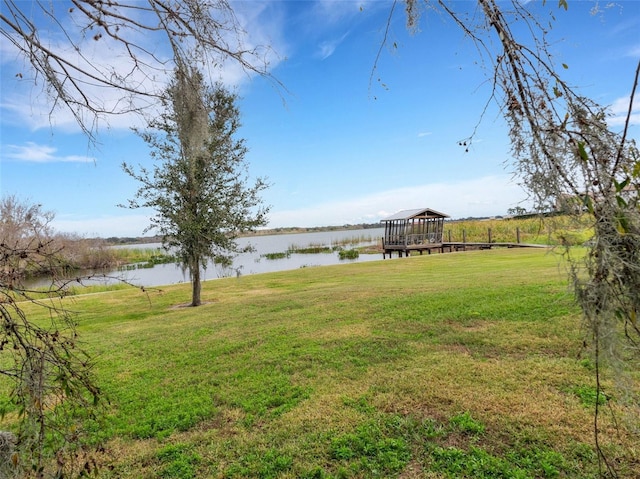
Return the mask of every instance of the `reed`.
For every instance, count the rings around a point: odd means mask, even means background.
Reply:
[[[537,217],[522,219],[498,219],[453,221],[445,222],[443,240],[449,242],[489,242],[489,238],[492,243],[513,243],[517,242],[529,244],[539,244],[558,245],[562,244],[577,245],[584,243],[590,239],[592,235],[589,223],[589,217],[585,215],[577,221],[567,216]]]

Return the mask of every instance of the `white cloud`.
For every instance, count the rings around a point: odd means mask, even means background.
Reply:
[[[56,218],[52,222],[52,226],[56,231],[64,233],[74,233],[84,237],[138,237],[143,235],[144,228],[149,225],[150,219],[149,215],[139,214],[134,215],[110,216],[104,216],[96,218],[74,218],[67,216],[65,220]],[[152,235],[152,232],[146,235]]]
[[[62,7],[58,13],[60,24],[40,23],[40,41],[51,50],[63,53],[68,60],[97,77],[126,79],[127,84],[152,95],[163,90],[171,73],[172,65],[168,47],[160,34],[145,33],[124,27],[120,33],[140,49],[133,48],[137,66],[143,65],[143,70],[136,68],[129,53],[122,44],[105,36],[96,41],[90,34],[87,38],[81,28],[86,19],[79,17],[78,8],[70,16]],[[79,132],[79,126],[73,112],[59,102],[53,109],[54,100],[48,93],[41,79],[36,80],[29,64],[19,54],[9,40],[0,36],[3,69],[22,73],[22,78],[14,77],[14,83],[2,87],[11,89],[11,95],[5,95],[0,108],[5,112],[1,120],[25,126],[33,131],[53,127],[62,132],[70,133]],[[221,30],[221,41],[227,41],[232,47],[238,45],[246,52],[259,52],[255,62],[263,61],[273,69],[282,59],[276,53],[282,41],[283,24],[266,2],[239,2],[234,6],[239,30]],[[158,101],[152,96],[131,96],[123,90],[99,86],[96,81],[77,73],[82,92],[95,105],[106,112],[142,110],[153,116]],[[208,58],[206,63],[210,69],[204,74],[229,86],[236,86],[253,76],[236,63],[223,59]],[[139,114],[102,114],[96,119],[88,111],[78,111],[86,125],[95,131],[107,126],[114,129],[124,129],[145,125]],[[80,47],[81,55],[70,46],[69,37]],[[132,9],[127,15],[142,15],[141,10]],[[269,15],[269,21],[264,21],[263,15]],[[64,33],[58,26],[64,25]]]
[[[426,184],[383,191],[365,196],[343,201],[326,203],[304,209],[282,210],[274,210],[270,215],[269,228],[298,226],[303,227],[369,223],[376,223],[385,217],[405,209],[428,207],[449,215],[452,219],[470,217],[479,217],[505,215],[508,209],[516,206],[529,207],[523,201],[527,196],[520,187],[514,183],[508,175],[492,176],[458,182]],[[80,217],[76,218],[67,216],[60,219],[56,218],[52,225],[56,231],[79,234],[88,237],[139,237],[149,223],[151,213],[117,216],[104,216],[96,218]]]
[[[366,2],[362,1],[358,2],[338,0],[317,0],[313,6],[312,13],[315,19],[320,19],[322,23],[329,24],[334,24],[343,22],[351,18],[362,11],[365,7]]]
[[[344,33],[341,37],[332,39],[324,41],[320,43],[317,55],[323,60],[324,60],[332,55],[340,44],[343,42],[348,35],[348,33]]]
[[[615,100],[609,108],[609,111],[612,116],[608,120],[609,125],[614,126],[623,126],[627,120],[630,97],[622,97]],[[636,97],[630,117],[630,125],[640,125],[640,102]]]
[[[324,203],[313,207],[295,210],[274,210],[270,216],[269,227],[341,225],[345,224],[372,223],[401,210],[415,208],[428,207],[447,214],[454,218],[494,216],[506,214],[508,209],[517,206],[527,207],[523,202],[527,194],[507,175],[491,176],[465,181],[427,184],[383,191],[366,196],[339,202]]]
[[[640,58],[640,44],[634,46],[629,49],[627,56],[634,58]]]
[[[7,150],[3,156],[8,159],[28,162],[43,163],[66,162],[74,162],[87,163],[96,162],[96,158],[78,155],[56,155],[57,148],[45,145],[37,144],[32,142],[28,142],[24,145],[6,145]]]

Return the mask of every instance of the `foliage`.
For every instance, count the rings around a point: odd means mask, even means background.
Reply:
[[[219,85],[212,88],[206,87],[202,74],[184,63],[176,70],[175,79],[167,90],[166,112],[149,121],[149,131],[138,132],[151,148],[153,158],[161,162],[155,165],[152,171],[142,168],[137,173],[129,164],[123,163],[124,171],[141,183],[134,199],[129,202],[130,208],[149,207],[157,211],[146,231],[154,229],[161,234],[165,248],[172,249],[182,267],[189,270],[192,284],[192,306],[201,305],[200,294],[201,288],[200,269],[206,267],[208,258],[223,265],[229,262],[234,254],[242,251],[235,241],[238,235],[265,224],[268,208],[261,207],[260,192],[268,186],[263,179],[258,179],[253,186],[248,186],[247,167],[244,160],[246,149],[243,141],[235,138],[240,125],[239,112],[235,104],[235,97]]]
[[[155,249],[151,248],[142,249],[138,248],[126,248],[115,250],[115,256],[122,259],[122,263],[127,263],[123,266],[118,267],[118,271],[129,271],[139,269],[152,268],[157,265],[175,263],[176,259],[174,255],[163,252],[158,248]]]
[[[341,250],[338,252],[340,260],[347,259],[357,259],[359,256],[359,251],[356,249],[350,249],[348,250]]]
[[[334,252],[332,247],[321,244],[311,244],[307,246],[290,245],[287,250],[289,253],[306,254],[326,254]]]
[[[76,331],[75,316],[59,302],[66,293],[64,286],[52,284],[45,293],[27,290],[22,283],[26,271],[58,271],[60,256],[51,237],[52,233],[49,223],[53,215],[42,211],[40,206],[18,201],[15,197],[3,198],[0,234],[0,390],[4,393],[0,401],[0,412],[3,418],[12,418],[16,435],[10,437],[3,433],[3,453],[10,460],[2,465],[2,472],[28,477],[62,477],[93,469],[94,464],[87,448],[86,433],[83,426],[96,410],[101,393],[94,380],[91,357],[80,347]],[[41,319],[33,320],[24,310],[29,304],[41,310]]]
[[[291,252],[287,251],[286,252],[266,253],[260,256],[264,257],[269,260],[285,259],[290,257],[290,253]]]
[[[37,259],[32,256],[13,255],[11,263],[4,257],[5,276],[11,276],[15,279],[21,279],[40,276],[52,276],[59,277],[78,270],[97,270],[117,265],[118,259],[115,251],[107,247],[106,243],[100,240],[90,240],[74,235],[55,232],[49,225],[54,218],[54,214],[43,210],[41,205],[30,204],[21,200],[15,195],[4,195],[0,201],[0,235],[6,247],[11,250],[25,245],[31,239],[37,235],[44,248],[46,244],[46,254],[38,254]]]

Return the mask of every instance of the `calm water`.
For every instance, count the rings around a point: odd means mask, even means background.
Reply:
[[[285,252],[293,245],[302,248],[321,245],[330,247],[343,241],[355,239],[358,243],[342,245],[345,249],[373,244],[379,244],[384,232],[383,228],[319,232],[307,233],[258,236],[238,239],[238,244],[242,247],[248,244],[252,245],[256,251],[238,255],[229,269],[210,263],[203,273],[203,280],[209,280],[232,276],[255,274],[296,269],[303,267],[310,267],[378,260],[382,260],[382,254],[361,254],[356,260],[340,260],[337,252],[312,254],[303,254],[293,253],[287,258],[271,260],[263,257],[264,254]],[[190,281],[188,271],[184,272],[176,264],[162,264],[151,268],[128,271],[114,271],[105,273],[109,276],[119,277],[134,284],[144,286],[157,286]],[[159,248],[160,244],[126,245],[122,247]],[[112,280],[99,280],[98,282],[115,282]]]

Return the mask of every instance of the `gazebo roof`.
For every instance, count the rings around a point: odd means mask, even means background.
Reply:
[[[393,221],[398,220],[407,220],[412,218],[421,217],[436,217],[447,218],[450,216],[443,213],[434,210],[429,208],[421,208],[415,209],[403,210],[381,220],[381,222]]]

